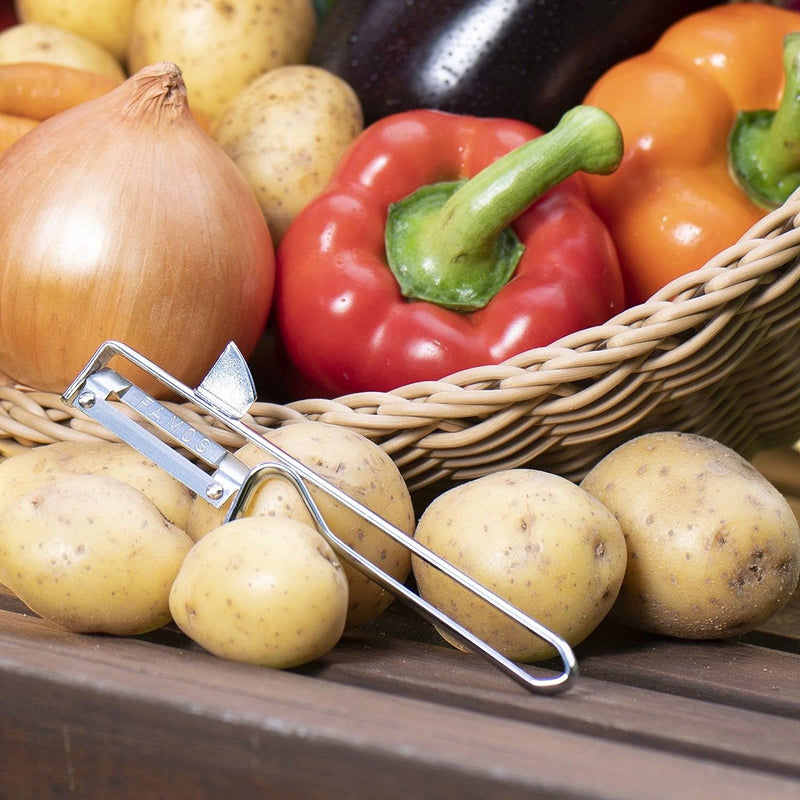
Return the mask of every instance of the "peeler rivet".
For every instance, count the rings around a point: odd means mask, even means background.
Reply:
[[[88,392],[83,392],[78,396],[77,401],[78,405],[82,408],[91,408],[95,405],[96,399],[94,393],[86,391]]]
[[[224,491],[224,487],[220,484],[215,482],[209,485],[206,490],[206,495],[209,499],[214,500],[218,499],[223,496]]]

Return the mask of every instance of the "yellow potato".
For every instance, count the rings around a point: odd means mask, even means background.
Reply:
[[[611,452],[588,473],[581,485],[614,512],[626,537],[629,556],[627,573],[613,614],[632,626],[665,635],[696,639],[724,637],[744,633],[761,623],[785,605],[797,584],[800,571],[800,533],[794,513],[779,492],[746,461],[729,448],[707,438],[691,434],[660,432],[636,437]]]
[[[342,635],[347,609],[347,582],[336,556],[321,536],[307,525],[288,518],[247,517],[222,525],[196,543],[184,561],[170,591],[170,608],[175,621],[184,633],[215,655],[234,660],[278,668],[290,668],[318,658],[330,650]]]
[[[360,103],[351,86],[337,76],[321,68],[304,65],[291,65],[272,70],[257,78],[231,100],[217,120],[213,136],[243,173],[258,199],[275,243],[279,242],[294,217],[325,188],[340,158],[352,141],[363,130],[363,116]]]
[[[186,533],[167,521],[143,494],[117,479],[94,475],[69,476],[46,484],[15,501],[0,513],[0,580],[34,612],[72,631],[132,635],[159,628],[170,620],[168,601],[171,585],[193,543]]]
[[[342,427],[318,422],[303,421],[268,432],[266,438],[410,536],[413,532],[415,520],[410,494],[394,462],[378,445],[357,433]],[[326,522],[335,534],[383,570],[402,583],[410,572],[410,552],[327,494],[311,487],[311,492]],[[393,602],[394,596],[347,563],[343,563],[349,586],[350,599],[347,622],[348,630],[371,622]],[[287,516],[311,525],[315,524],[297,491],[283,479],[271,479],[259,487],[244,514],[274,517]],[[199,539],[222,522],[224,510],[216,510],[199,497],[192,508],[187,529],[192,539]],[[271,459],[264,451],[249,443],[237,451],[237,456],[250,467]]]
[[[316,32],[316,19],[312,0],[241,0],[235,3],[223,3],[204,0],[190,3],[183,0],[137,0],[134,9],[127,58],[128,69],[132,73],[153,62],[165,60],[175,62],[182,70],[191,107],[213,120],[228,101],[259,75],[271,69],[305,60]]]
[[[107,50],[121,63],[126,55],[132,11],[135,0],[16,0],[16,8],[19,20],[24,23],[35,23],[54,26],[89,39]]]
[[[606,616],[616,597],[625,572],[626,552],[622,531],[611,513],[592,496],[564,478],[536,470],[517,469],[497,472],[451,489],[433,500],[421,517],[414,538],[574,646],[584,640]],[[411,560],[420,595],[456,621],[513,660],[525,662],[541,661],[556,654],[552,647],[415,555]],[[462,644],[440,627],[443,637],[460,648]]]
[[[125,443],[105,441],[87,442],[65,441],[32,448],[0,462],[0,511],[15,500],[46,483],[71,475],[99,474],[118,479],[139,490],[150,499],[170,522],[186,530],[195,494],[160,467]]]
[[[111,53],[91,40],[55,26],[36,23],[22,23],[9,27],[0,33],[0,64],[23,62],[42,62],[62,65],[85,70],[114,78],[124,79],[125,75],[124,69]]]

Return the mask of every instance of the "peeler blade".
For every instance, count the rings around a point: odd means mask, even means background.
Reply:
[[[241,419],[248,411],[256,399],[255,386],[252,375],[240,350],[234,343],[230,342],[196,389],[197,394],[224,414],[236,419]]]

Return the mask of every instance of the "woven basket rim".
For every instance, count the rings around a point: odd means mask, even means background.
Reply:
[[[531,427],[535,424],[553,429],[549,448],[559,448],[560,436],[576,437],[582,421],[575,397],[601,419],[609,434],[630,430],[648,412],[646,392],[655,382],[690,393],[673,375],[687,361],[697,357],[698,347],[711,349],[735,316],[739,327],[755,328],[762,312],[779,325],[782,315],[794,322],[793,288],[800,280],[800,268],[795,269],[800,255],[800,189],[778,208],[767,213],[737,241],[696,270],[675,279],[643,303],[623,309],[604,324],[580,330],[543,347],[528,350],[498,364],[481,366],[448,375],[440,380],[408,384],[387,392],[360,392],[330,399],[308,398],[282,403],[258,400],[245,420],[259,431],[308,419],[349,427],[379,442],[410,475],[424,471],[423,484],[454,474],[449,461],[468,458],[465,452],[507,447],[512,436],[531,438],[531,458],[544,447]],[[8,382],[0,388],[0,453],[7,454],[35,445],[67,439],[114,438],[61,400],[59,395]],[[232,449],[242,442],[189,403],[175,403],[172,410],[189,418],[216,440]],[[731,352],[732,359],[748,348],[746,335]],[[615,408],[627,405],[630,417],[614,420]],[[690,346],[680,340],[688,330],[694,332]],[[701,368],[695,380],[706,380]],[[782,311],[783,297],[792,298]],[[503,434],[509,424],[514,433]]]

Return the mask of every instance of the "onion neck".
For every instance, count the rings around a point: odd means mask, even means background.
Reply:
[[[125,113],[135,115],[144,113],[154,114],[158,120],[165,115],[169,118],[179,117],[188,111],[187,92],[180,68],[173,62],[163,61],[153,63],[142,69],[129,79],[128,84],[122,86],[132,94],[124,107]]]

